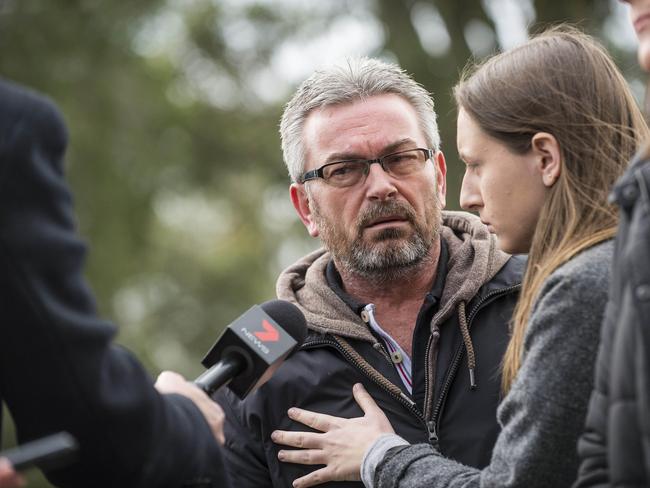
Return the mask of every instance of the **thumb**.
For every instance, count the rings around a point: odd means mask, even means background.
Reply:
[[[373,413],[374,414],[378,412],[382,413],[381,410],[367,391],[362,384],[358,383],[353,386],[353,395],[357,403],[365,414]]]

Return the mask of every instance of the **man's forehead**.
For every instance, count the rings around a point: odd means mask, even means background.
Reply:
[[[389,107],[402,111],[405,107],[415,111],[411,102],[399,94],[393,93],[380,93],[373,95],[353,98],[344,101],[333,103],[326,103],[311,110],[307,115],[308,119],[315,115],[323,117],[330,117],[335,114],[348,113],[362,113],[366,111],[371,111],[379,107]]]
[[[337,154],[364,157],[369,151],[373,157],[379,152],[411,142],[420,145],[425,142],[424,135],[420,127],[416,112],[408,102],[395,94],[372,97],[347,104],[329,106],[314,110],[308,116],[303,128],[303,139],[308,158],[310,154],[328,158]]]
[[[376,156],[387,154],[401,150],[405,148],[411,148],[419,146],[415,139],[408,137],[398,138],[394,140],[388,138],[384,144],[373,144],[372,150],[364,148],[366,146],[370,147],[370,144],[365,144],[360,147],[357,145],[349,144],[347,149],[338,150],[332,153],[328,153],[326,162],[353,159],[357,159],[373,158]]]

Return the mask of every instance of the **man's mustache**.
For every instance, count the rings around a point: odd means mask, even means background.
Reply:
[[[415,213],[411,207],[407,204],[402,202],[391,201],[389,202],[378,202],[365,209],[357,220],[357,230],[361,232],[363,229],[377,220],[384,217],[394,217],[403,219],[413,224],[416,219]]]

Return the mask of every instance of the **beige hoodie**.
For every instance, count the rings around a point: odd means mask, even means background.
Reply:
[[[495,236],[489,233],[486,226],[481,223],[478,217],[465,212],[445,211],[443,215],[442,237],[447,244],[449,253],[448,272],[439,309],[432,321],[432,327],[441,323],[450,316],[459,305],[470,301],[476,294],[480,287],[494,277],[509,258],[509,255],[497,249]],[[281,273],[277,281],[276,290],[278,298],[290,301],[298,306],[305,315],[309,328],[317,332],[334,334],[338,336],[376,342],[368,327],[360,317],[344,303],[328,285],[325,273],[326,267],[331,258],[329,252],[322,248],[307,255]]]

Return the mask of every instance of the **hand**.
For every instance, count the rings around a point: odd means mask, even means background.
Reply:
[[[16,473],[10,463],[4,458],[0,458],[0,488],[16,488],[21,487],[25,485],[25,480],[20,474]]]
[[[366,451],[381,435],[395,432],[387,418],[361,384],[355,384],[353,388],[354,398],[365,414],[363,417],[346,419],[295,408],[291,408],[288,412],[290,418],[324,433],[281,431],[273,431],[271,438],[276,443],[299,448],[295,450],[280,450],[278,454],[279,461],[309,465],[317,465],[322,464],[326,466],[294,481],[292,485],[296,488],[310,487],[330,481],[359,481],[361,464]]]
[[[199,409],[205,418],[210,427],[215,438],[222,446],[225,442],[224,429],[225,414],[220,406],[215,402],[198,387],[191,382],[187,381],[184,377],[177,373],[169,371],[163,371],[158,377],[154,386],[160,393],[167,394],[173,393],[182,395],[190,399]]]

